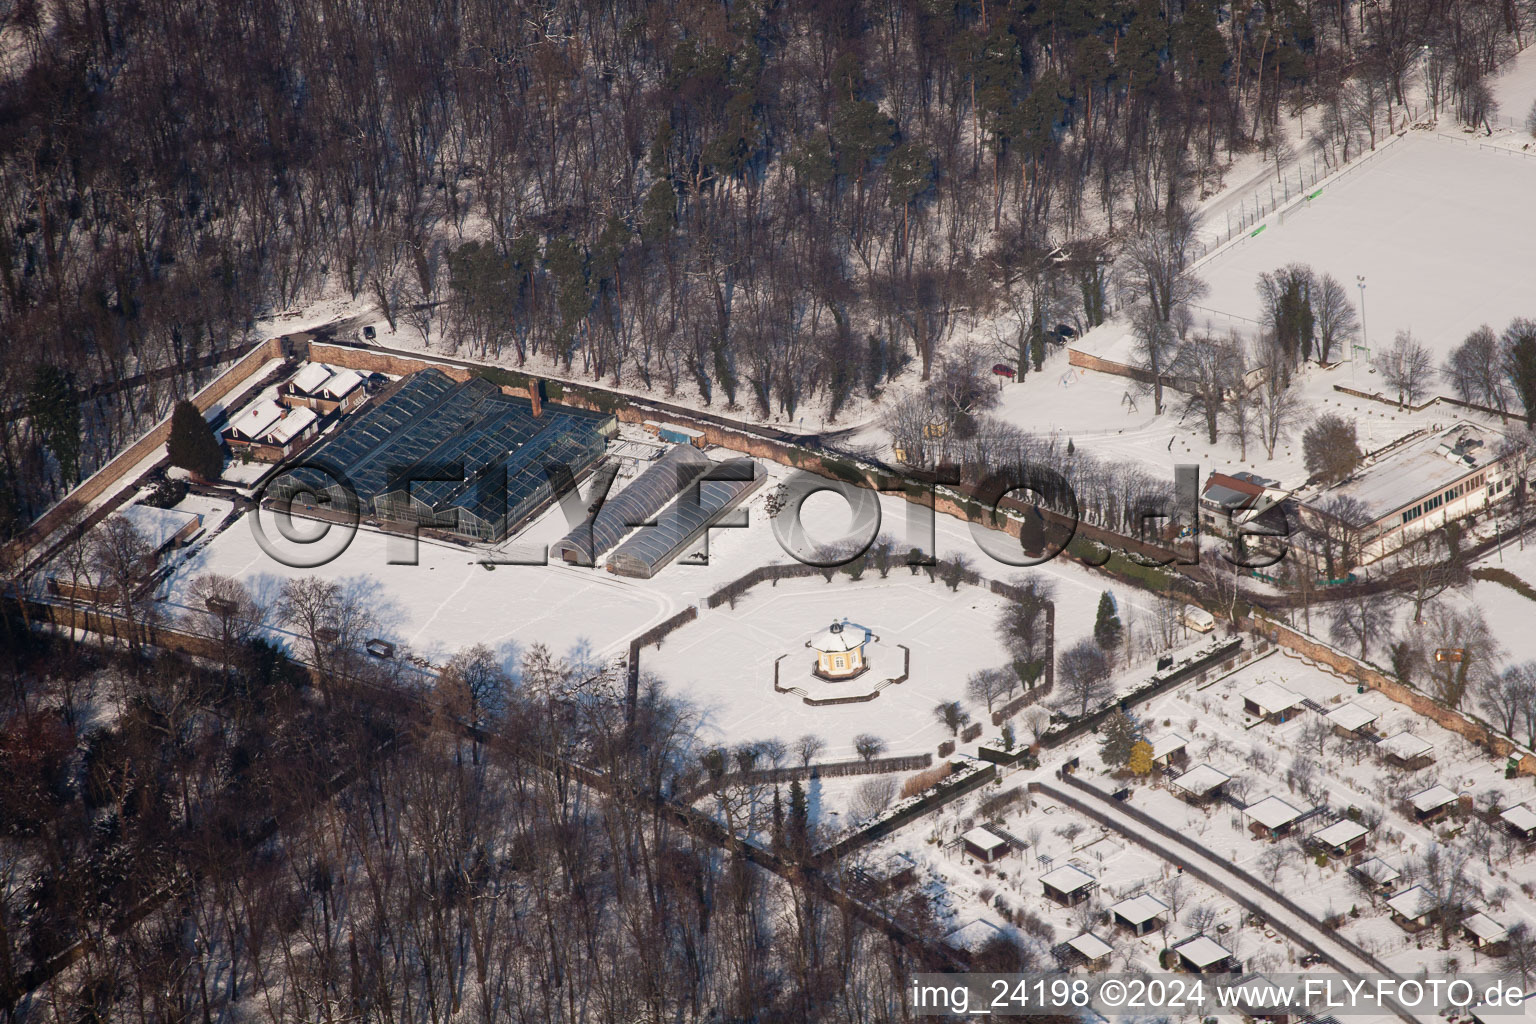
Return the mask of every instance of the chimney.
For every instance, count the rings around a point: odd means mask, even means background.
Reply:
[[[532,415],[537,418],[542,416],[542,382],[536,378],[529,378],[528,393],[532,408]]]

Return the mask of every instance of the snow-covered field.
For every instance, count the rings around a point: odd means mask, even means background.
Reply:
[[[851,735],[870,729],[868,707],[899,708],[886,736],[895,753],[928,749],[943,736],[930,711],[940,696],[960,699],[968,672],[1005,660],[992,637],[998,600],[975,586],[957,592],[902,569],[886,582],[810,579],[755,589],[736,609],[705,610],[700,620],[645,654],[643,668],[671,680],[678,692],[709,708],[717,740],[730,743],[821,730],[822,721],[847,722],[824,732],[828,741],[851,752]],[[284,580],[321,573],[365,597],[379,623],[378,635],[404,643],[434,662],[469,644],[484,643],[510,659],[536,641],[559,653],[582,647],[605,659],[621,654],[631,638],[760,565],[791,561],[776,539],[764,505],[772,486],[761,489],[747,504],[748,527],[710,531],[708,566],[673,563],[650,581],[563,565],[502,565],[487,571],[481,549],[421,540],[414,564],[396,564],[404,541],[363,528],[331,562],[319,568],[291,567],[273,558],[257,543],[249,513],[178,561],[161,592],[171,613],[185,606],[187,589],[198,575],[214,571],[244,580],[260,599],[273,604]],[[768,663],[780,653],[799,651],[811,631],[825,626],[834,614],[873,625],[890,646],[905,642],[914,648],[914,680],[899,688],[920,697],[883,696],[871,705],[814,709],[772,690],[768,675],[747,684],[747,664]],[[1056,589],[1058,638],[1063,644],[1090,633],[1105,581],[1079,566],[1060,560],[1022,572],[1046,576]],[[935,528],[939,558],[962,554],[986,577],[1013,579],[1020,571],[990,560],[976,544],[966,523],[940,515]],[[805,503],[803,521],[816,539],[836,539],[849,519],[845,503],[819,494]],[[568,529],[561,510],[552,509],[501,550],[508,556],[557,541]],[[884,529],[905,545],[906,502],[887,495],[881,501]],[[1129,629],[1152,620],[1144,598],[1124,591],[1116,595]],[[714,664],[705,656],[715,633],[729,637],[729,658]],[[268,536],[278,536],[270,513],[261,518]],[[771,477],[782,480],[788,470],[769,464]],[[684,656],[699,645],[700,661]]]
[[[1258,274],[1297,261],[1348,284],[1352,298],[1357,300],[1356,275],[1365,276],[1365,325],[1372,352],[1385,348],[1398,330],[1408,330],[1442,357],[1469,332],[1485,322],[1500,330],[1512,317],[1536,315],[1531,279],[1536,250],[1536,158],[1482,148],[1476,139],[1411,131],[1387,150],[1325,188],[1311,205],[1212,259],[1199,271],[1211,289],[1200,304],[1234,316],[1258,319],[1259,307],[1255,287]]]
[[[1529,46],[1507,64],[1489,83],[1499,107],[1498,116],[1504,122],[1512,122],[1517,126],[1523,126],[1525,118],[1536,102],[1536,46]]]
[[[965,700],[964,682],[972,672],[1004,665],[1009,659],[996,637],[995,623],[1004,601],[981,588],[963,585],[955,592],[922,574],[913,577],[903,567],[883,581],[874,573],[854,583],[841,576],[828,583],[818,577],[757,586],[736,604],[702,612],[700,619],[670,636],[659,650],[645,654],[642,664],[688,695],[702,712],[704,732],[728,743],[815,733],[827,741],[831,759],[855,757],[854,736],[868,731],[884,739],[893,755],[930,750],[950,735],[932,713],[940,701]],[[804,642],[835,619],[847,618],[869,628],[880,638],[879,653],[871,656],[868,680],[875,681],[900,675],[903,644],[910,649],[910,679],[883,689],[871,702],[817,707],[805,704],[800,696],[773,690],[774,661],[782,655],[780,685],[803,685],[814,657]],[[1091,630],[1096,596],[1062,588],[1079,636]],[[836,686],[823,685],[817,696],[829,696]],[[864,688],[862,679],[840,686]]]
[[[1215,445],[1209,444],[1199,410],[1187,415],[1183,396],[1167,391],[1165,414],[1154,416],[1151,395],[1136,395],[1134,383],[1126,378],[1069,367],[1064,353],[1056,353],[1042,372],[1006,386],[996,415],[1030,431],[1059,433],[1063,439],[1070,438],[1077,448],[1107,459],[1136,463],[1171,481],[1176,464],[1198,463],[1202,475],[1246,469],[1293,488],[1307,480],[1300,442],[1300,432],[1316,413],[1334,412],[1356,421],[1360,446],[1369,453],[1419,428],[1450,424],[1464,415],[1478,420],[1477,415],[1439,407],[1412,413],[1381,402],[1355,398],[1334,390],[1336,385],[1373,393],[1381,389],[1380,378],[1363,367],[1340,365],[1327,370],[1310,363],[1294,379],[1306,409],[1296,417],[1295,434],[1282,441],[1271,459],[1257,440],[1250,441],[1244,458],[1238,443],[1223,432]]]

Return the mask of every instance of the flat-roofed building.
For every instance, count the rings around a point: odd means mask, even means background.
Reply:
[[[1375,887],[1376,891],[1385,894],[1391,892],[1401,878],[1401,871],[1381,858],[1374,857],[1363,861],[1349,869],[1352,874]]]
[[[1334,857],[1344,857],[1362,851],[1371,829],[1361,823],[1349,818],[1344,818],[1313,833],[1310,837],[1311,844]]]
[[[1456,804],[1458,800],[1458,794],[1442,785],[1437,784],[1407,798],[1416,821],[1427,824],[1445,817]]]
[[[964,851],[969,855],[985,863],[990,863],[1004,856],[1009,852],[1010,844],[1006,839],[995,834],[984,826],[977,826],[964,833],[961,838]]]
[[[1347,479],[1297,499],[1297,505],[1305,536],[1298,536],[1295,551],[1311,560],[1315,569],[1340,575],[1354,566],[1340,563],[1368,564],[1392,553],[1422,533],[1506,499],[1513,493],[1519,470],[1519,453],[1505,450],[1503,433],[1465,420],[1442,430],[1425,430],[1373,456]],[[1344,522],[1335,514],[1340,505],[1336,499],[1347,499],[1360,515]]]
[[[1393,921],[1406,930],[1412,932],[1416,932],[1428,926],[1433,916],[1440,908],[1440,903],[1429,890],[1419,885],[1415,885],[1390,898],[1386,903]]]
[[[1473,913],[1461,921],[1464,937],[1478,950],[1492,954],[1499,954],[1506,946],[1509,935],[1508,929],[1481,911]]]
[[[1263,682],[1242,693],[1244,711],[1249,715],[1276,724],[1285,722],[1296,713],[1296,709],[1302,707],[1304,697],[1274,682]]]
[[[1379,715],[1353,702],[1345,702],[1325,714],[1325,719],[1339,734],[1347,736],[1369,735],[1375,722],[1379,720]]]
[[[1184,970],[1196,973],[1239,973],[1242,966],[1230,951],[1205,935],[1200,935],[1173,946],[1173,950]]]
[[[1177,733],[1168,733],[1153,739],[1151,756],[1154,767],[1172,768],[1187,763],[1187,751],[1188,739]]]
[[[1091,932],[1084,932],[1066,941],[1063,945],[1064,955],[1058,958],[1064,967],[1083,966],[1090,970],[1097,970],[1107,966],[1113,951],[1112,945]]]
[[[1395,766],[1412,770],[1417,770],[1433,763],[1433,745],[1428,741],[1407,732],[1399,732],[1381,741],[1376,748],[1386,762]]]
[[[1508,830],[1517,837],[1528,842],[1536,840],[1536,811],[1526,804],[1522,803],[1509,808],[1501,813],[1500,818]]]

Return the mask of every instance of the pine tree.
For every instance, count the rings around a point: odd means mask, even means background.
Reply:
[[[34,368],[26,397],[26,410],[34,428],[58,463],[61,481],[67,488],[78,482],[82,444],[80,408],[72,374],[50,364],[40,363]]]
[[[790,785],[789,810],[786,832],[787,845],[794,850],[803,850],[808,837],[808,805],[805,791],[799,780],[793,780]]]
[[[1135,744],[1142,739],[1142,728],[1139,722],[1123,710],[1117,710],[1106,718],[1101,727],[1101,757],[1108,768],[1117,769],[1125,767],[1130,759]]]
[[[190,400],[179,401],[173,412],[167,449],[171,465],[184,469],[203,479],[217,479],[222,471],[224,459],[220,443],[200,411]]]
[[[1113,652],[1120,644],[1123,633],[1123,626],[1118,616],[1115,600],[1109,590],[1102,593],[1097,612],[1097,617],[1094,629],[1094,638],[1097,645],[1107,653]]]

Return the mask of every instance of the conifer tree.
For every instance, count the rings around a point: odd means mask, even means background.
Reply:
[[[222,471],[224,459],[220,443],[200,411],[190,400],[179,401],[173,412],[167,450],[171,464],[184,469],[203,479],[217,479]]]

